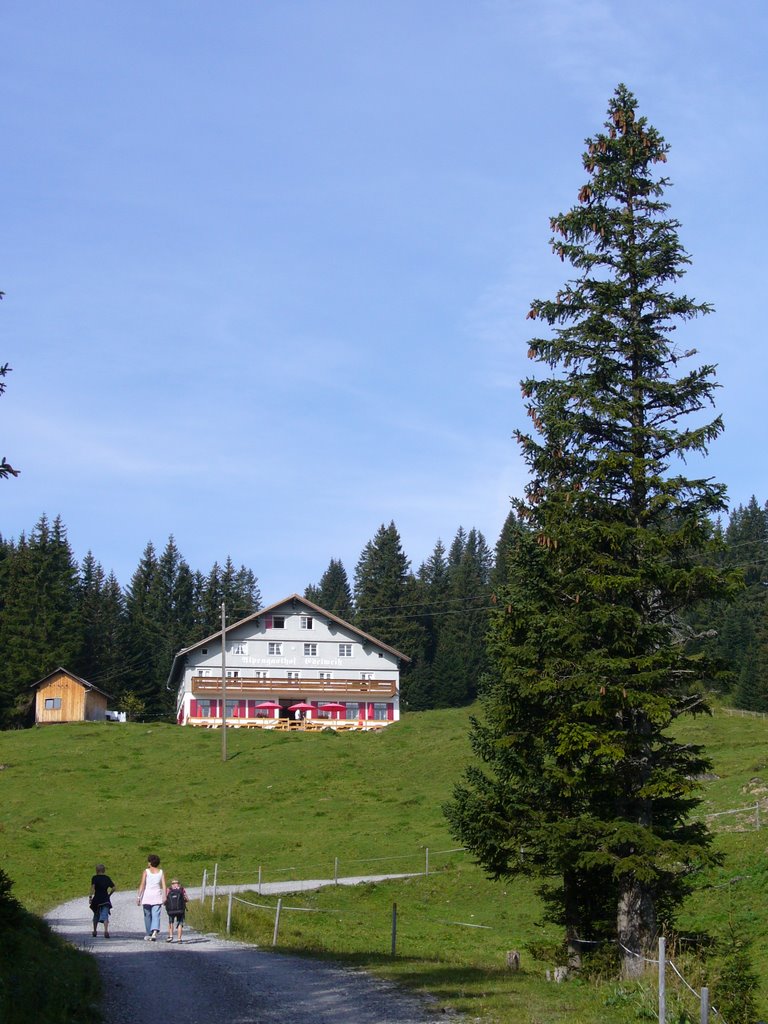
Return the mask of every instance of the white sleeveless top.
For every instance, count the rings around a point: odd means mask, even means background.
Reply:
[[[145,886],[142,898],[142,905],[160,905],[164,903],[165,896],[162,885],[163,872],[159,868],[154,872],[148,868],[145,870]]]

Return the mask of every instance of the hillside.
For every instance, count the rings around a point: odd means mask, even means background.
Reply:
[[[248,881],[262,864],[266,871],[332,872],[336,856],[351,869],[351,861],[393,856],[393,871],[420,870],[425,845],[437,849],[452,845],[440,809],[468,753],[466,710],[413,714],[379,734],[265,734],[232,729],[228,733],[228,762],[222,764],[220,733],[165,725],[79,724],[0,733],[0,830],[0,852],[19,898],[36,911],[87,890],[94,862],[102,859],[121,888],[136,885],[149,851],[157,851],[170,869],[198,885],[204,868],[218,863],[223,881]]]
[[[398,884],[383,896],[366,888],[344,895],[345,906],[396,901],[435,908],[434,920],[484,923],[486,930],[458,929],[417,936],[403,927],[401,951],[427,960],[446,959],[496,972],[492,986],[486,974],[465,983],[445,1001],[463,1008],[474,983],[485,991],[511,984],[497,969],[506,949],[556,937],[556,931],[537,925],[538,905],[530,885],[490,883],[454,846],[440,809],[469,754],[466,726],[471,709],[412,713],[380,734],[266,734],[239,730],[228,733],[229,761],[222,764],[220,734],[165,725],[71,725],[0,734],[0,855],[20,900],[37,912],[86,892],[95,861],[102,859],[120,888],[136,887],[148,851],[157,850],[167,868],[190,885],[200,884],[203,869],[218,865],[220,883],[255,883],[261,866],[264,880],[356,874],[423,871],[428,847],[431,877]],[[754,939],[753,956],[762,978],[768,976],[768,931],[762,911],[766,897],[765,831],[755,831],[750,816],[742,813],[712,819],[726,863],[701,882],[680,921],[686,931],[724,933],[732,923]],[[716,764],[711,778],[704,781],[704,814],[761,803],[768,822],[768,721],[718,714],[685,725],[687,739],[705,742]],[[354,952],[351,926],[342,943],[318,939],[304,920],[296,948],[326,949],[370,967],[382,958]],[[432,990],[441,986],[410,963],[408,982]],[[634,1019],[625,1006],[601,1011],[603,1021]],[[544,986],[550,1020],[561,1019],[550,1004],[567,998]],[[526,956],[529,984],[537,985],[544,968]],[[593,997],[570,985],[569,1006]],[[475,1013],[486,1005],[470,1002]]]

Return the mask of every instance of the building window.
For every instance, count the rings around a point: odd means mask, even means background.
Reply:
[[[322,680],[328,680],[332,679],[332,673],[328,672],[320,671],[319,674],[319,678]]]
[[[206,717],[211,717],[211,700],[198,700],[197,704],[199,717],[208,718]]]
[[[317,643],[304,643],[304,655],[308,657],[317,657]]]
[[[313,616],[300,616],[300,628],[304,630],[304,629],[309,630],[313,629]]]
[[[211,670],[206,668],[201,668],[203,669],[199,669],[197,674],[201,677],[206,677],[211,675]]]
[[[373,673],[369,672],[362,672],[361,675],[361,679],[364,680],[372,680],[373,678]]]
[[[374,712],[373,716],[374,720],[386,721],[388,717],[388,707],[386,703],[374,703],[373,708]]]
[[[346,702],[346,719],[358,719],[360,712],[360,707],[358,702]]]
[[[202,648],[201,650],[201,654],[205,657],[208,653],[208,649],[206,648]]]
[[[339,643],[338,648],[338,653],[339,657],[352,657],[352,643]]]
[[[228,678],[235,678],[239,677],[239,671],[237,670],[227,670],[226,674]]]
[[[246,641],[237,641],[232,643],[231,654],[234,655],[247,655],[248,650],[248,646]]]
[[[228,718],[232,717],[236,717],[236,713],[239,706],[239,700],[226,700],[226,715]]]
[[[282,655],[282,642],[269,642],[268,647],[268,651],[269,655],[274,656],[278,656]]]
[[[287,673],[287,677],[289,681],[298,681],[300,677],[300,673],[296,672],[288,671]]]
[[[272,620],[272,624],[273,628],[277,629],[281,629],[285,628],[285,617],[281,616],[275,615]]]
[[[61,709],[62,704],[62,700],[59,696],[55,698],[45,698],[45,710],[57,710]]]

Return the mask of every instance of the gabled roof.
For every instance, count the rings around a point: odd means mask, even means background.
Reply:
[[[112,695],[107,693],[86,680],[78,676],[65,668],[60,666],[30,686],[31,689],[35,689],[48,681],[54,676],[61,672],[88,690],[92,690],[110,699]]]
[[[355,634],[365,641],[392,654],[405,662],[411,662],[409,657],[391,646],[366,633],[345,620],[322,608],[306,598],[294,593],[283,599],[257,611],[226,627],[227,634],[255,620],[268,615],[287,604],[301,605],[316,616],[322,616]],[[195,643],[178,651],[175,656],[167,682],[167,687],[171,685],[183,658],[189,653],[215,640],[220,640],[223,631],[219,630]]]

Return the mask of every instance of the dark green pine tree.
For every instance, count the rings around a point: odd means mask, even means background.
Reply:
[[[497,592],[509,582],[508,561],[512,553],[519,542],[522,534],[528,533],[528,529],[515,510],[511,509],[506,519],[496,545],[494,556],[494,564],[491,572],[490,583],[492,592]]]
[[[342,619],[352,622],[354,615],[354,606],[351,589],[346,571],[341,560],[332,558],[328,566],[317,585],[310,585],[305,590],[304,596],[309,600]]]
[[[768,506],[760,506],[754,495],[745,506],[738,506],[731,514],[725,533],[725,563],[743,573],[745,587],[730,604],[720,607],[714,622],[717,633],[714,649],[736,681],[735,700],[737,706],[754,710],[765,710],[756,707],[747,692],[753,688],[749,683],[754,673],[754,654],[757,636],[768,604]]]
[[[626,975],[643,968],[635,954],[652,948],[661,921],[670,919],[695,869],[713,858],[705,825],[689,820],[699,800],[697,778],[708,763],[702,749],[677,742],[669,728],[680,715],[707,710],[702,685],[708,667],[689,655],[684,613],[699,601],[724,595],[730,583],[703,558],[711,537],[711,521],[724,507],[724,489],[710,480],[684,476],[684,458],[704,453],[723,428],[719,418],[702,422],[701,412],[713,403],[714,367],[682,368],[689,355],[671,342],[675,326],[709,309],[672,290],[689,262],[663,196],[669,183],[655,168],[666,161],[668,145],[644,117],[637,117],[635,98],[622,84],[611,99],[604,131],[588,141],[583,163],[589,176],[573,209],[552,219],[554,252],[577,271],[552,300],[534,302],[529,316],[552,327],[551,335],[532,340],[528,355],[546,371],[521,383],[535,434],[517,433],[531,479],[515,510],[530,530],[508,561],[509,583],[499,591],[489,639],[494,672],[484,695],[485,719],[473,727],[472,740],[477,759],[447,809],[454,833],[496,877],[526,872],[560,880],[556,891],[549,893],[551,913],[564,924],[572,960],[577,963],[583,938],[614,938],[622,944]],[[595,908],[584,899],[600,895]]]
[[[402,547],[400,535],[392,521],[388,527],[382,524],[372,541],[367,543],[358,561],[355,572],[355,625],[359,628],[400,651],[413,660],[404,666],[401,677],[403,699],[408,704],[408,675],[422,668],[426,638],[419,618],[419,598],[416,581],[409,571],[410,563]]]
[[[83,560],[79,574],[79,609],[81,625],[82,646],[74,668],[81,676],[98,685],[97,680],[101,673],[103,632],[102,611],[102,597],[105,585],[105,577],[103,568],[89,549]]]
[[[233,622],[245,617],[258,609],[260,602],[260,595],[256,578],[254,574],[243,566],[236,570],[232,560],[228,555],[221,577],[221,595],[226,607],[227,621]]]
[[[482,534],[473,527],[467,535],[461,527],[451,547],[452,556],[448,566],[448,588],[441,616],[440,632],[432,666],[435,704],[439,706],[460,706],[475,699],[487,667],[486,640],[490,602],[490,576],[494,559]]]
[[[118,699],[125,692],[125,668],[127,660],[127,628],[124,593],[113,571],[109,573],[101,589],[99,617],[100,636],[98,646],[99,659],[97,673],[93,681],[102,689]]]
[[[221,628],[221,605],[224,600],[224,593],[221,567],[215,561],[205,580],[199,603],[202,631],[204,635],[212,634]]]
[[[126,629],[128,658],[126,667],[124,692],[131,692],[144,703],[145,711],[149,717],[159,717],[169,712],[169,698],[163,687],[171,664],[169,646],[166,637],[166,611],[163,600],[163,585],[160,580],[158,556],[151,540],[146,546],[126,591]]]
[[[446,550],[442,540],[438,539],[431,555],[419,568],[416,578],[419,616],[425,636],[424,656],[419,671],[408,677],[408,705],[411,710],[425,710],[435,707],[435,682],[433,665],[446,612],[449,587],[449,574]]]
[[[0,670],[0,712],[6,725],[23,721],[31,705],[31,685],[60,665],[74,670],[81,645],[81,627],[78,612],[78,583],[77,566],[61,519],[57,516],[52,525],[43,514],[27,540],[23,535],[9,557],[5,577],[4,603],[0,623],[0,649],[4,650]]]
[[[124,689],[124,675],[126,660],[126,625],[123,593],[113,572],[107,578],[102,567],[89,550],[81,564],[79,576],[79,613],[81,625],[82,647],[76,662],[75,671],[110,695],[115,706]]]

